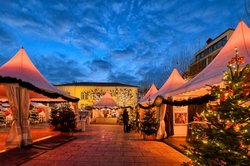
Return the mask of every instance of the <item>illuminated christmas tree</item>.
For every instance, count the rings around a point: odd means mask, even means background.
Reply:
[[[244,57],[239,56],[236,48],[236,56],[230,60],[228,67],[229,71],[224,74],[224,88],[217,86],[213,86],[211,89],[211,95],[213,95],[217,98],[216,102],[210,103],[199,118],[199,120],[205,121],[203,125],[196,125],[191,128],[192,135],[190,143],[191,147],[192,148],[184,146],[186,154],[192,160],[188,163],[183,163],[183,165],[206,165],[210,166],[217,165],[221,166],[228,165],[250,165],[250,64],[246,64],[244,68],[239,66],[244,63]]]
[[[6,121],[6,119],[4,115],[4,111],[3,113],[0,109],[0,126],[1,126],[5,125]]]
[[[142,133],[144,133],[146,135],[151,135],[156,134],[157,131],[159,127],[159,123],[157,119],[157,118],[154,117],[155,112],[150,110],[146,110],[145,113],[145,114],[142,120],[141,125],[141,129]]]
[[[30,123],[33,124],[38,124],[39,122],[39,115],[36,109],[34,107],[31,111],[30,109]]]
[[[64,107],[63,106],[62,111],[59,112],[59,119],[58,117],[59,123],[59,128],[61,132],[75,132],[76,130],[76,118],[74,112],[67,106],[68,107]]]

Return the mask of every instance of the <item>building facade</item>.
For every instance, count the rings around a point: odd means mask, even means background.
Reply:
[[[80,99],[78,103],[78,108],[84,108],[87,106],[91,106],[96,102],[107,92],[109,92],[116,103],[117,103],[121,106],[135,106],[138,102],[138,87],[136,86],[126,84],[116,83],[91,82],[75,82],[77,83],[73,83],[56,85],[56,87],[67,93]]]
[[[188,76],[191,78],[198,74],[200,72],[213,60],[223,47],[231,36],[234,30],[235,29],[229,28],[214,39],[209,38],[206,42],[206,46],[195,53],[194,58],[192,62],[189,67],[189,72]]]

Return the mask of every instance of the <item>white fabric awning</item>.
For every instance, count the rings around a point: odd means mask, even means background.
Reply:
[[[106,92],[104,96],[102,96],[100,100],[93,104],[94,107],[119,107],[119,106],[114,100],[110,94],[111,93]]]
[[[174,68],[171,74],[164,84],[159,90],[153,97],[154,100],[157,96],[165,96],[165,94],[172,91],[176,89],[182,85],[186,82],[179,73],[177,69],[175,68]]]
[[[70,96],[64,92],[58,89],[47,81],[31,61],[26,52],[22,47],[10,60],[0,67],[0,82],[3,83],[17,83],[22,86],[27,88],[37,93],[31,93],[30,96],[32,98],[36,98],[37,95],[42,96],[39,94],[43,94],[43,98],[56,98],[61,97],[65,100],[74,101],[78,101],[79,99],[72,96]]]

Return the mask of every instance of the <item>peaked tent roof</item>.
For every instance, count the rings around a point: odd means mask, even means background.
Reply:
[[[228,70],[227,66],[229,61],[235,56],[235,48],[237,47],[240,56],[244,56],[246,62],[242,65],[249,64],[250,62],[250,30],[246,24],[242,21],[240,21],[235,30],[226,44],[212,62],[196,76],[194,78],[177,89],[173,91],[166,94],[165,93],[165,97],[172,96],[180,95],[189,92],[194,91],[199,89],[203,89],[203,96],[204,94],[204,88],[208,85],[212,85],[221,83],[222,81],[223,76],[224,72],[228,71]]]
[[[98,107],[118,107],[119,105],[115,102],[110,94],[111,93],[106,92],[105,95],[102,96],[100,100],[93,104],[93,106]]]
[[[30,90],[31,90],[37,93],[30,93],[30,97],[33,98],[43,98],[47,97],[52,98],[58,98],[60,97],[65,100],[72,101],[77,101],[80,99],[70,96],[64,92],[58,89],[48,82],[34,65],[28,56],[24,48],[21,48],[11,59],[2,66],[0,68],[0,82],[3,83],[19,83],[19,85],[25,87]],[[0,93],[4,93],[5,92],[0,92]]]
[[[150,99],[151,101],[151,98],[158,90],[154,84],[153,83],[143,98],[140,99],[139,103],[142,104],[148,102]]]
[[[174,68],[171,74],[164,84],[155,95],[154,97],[156,98],[158,96],[165,96],[163,95],[175,89],[176,89],[185,83],[187,82],[183,79],[183,78],[179,73],[177,69],[175,68]]]
[[[185,83],[186,82],[179,73],[177,69],[175,67],[172,72],[166,81],[163,85],[159,90],[158,92],[153,95],[151,99],[155,100],[157,96],[163,96],[167,93],[174,90],[175,89],[179,87]]]

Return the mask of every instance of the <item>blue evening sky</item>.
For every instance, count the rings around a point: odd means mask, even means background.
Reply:
[[[228,28],[235,28],[237,24],[241,19],[248,23],[249,19],[246,14],[244,2],[249,0],[78,0],[15,0],[1,0],[0,11],[0,65],[4,63],[10,58],[23,46],[33,62],[44,76],[52,83],[56,84],[63,83],[92,81],[99,82],[117,82],[141,86],[147,86],[153,82],[160,86],[165,82],[174,66],[182,73],[185,68],[190,62],[195,51],[204,46],[206,41],[209,37],[214,38]]]

